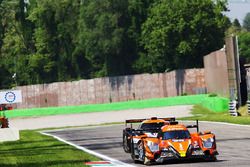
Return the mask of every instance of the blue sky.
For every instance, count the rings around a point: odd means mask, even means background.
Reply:
[[[228,6],[228,7],[230,11],[225,13],[232,21],[236,18],[240,21],[241,25],[242,25],[245,15],[249,12],[250,12],[250,1],[244,0],[246,1],[242,0],[241,0],[243,2],[238,1],[240,2],[235,2],[234,3],[229,1]]]

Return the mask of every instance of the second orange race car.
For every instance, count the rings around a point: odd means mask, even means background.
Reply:
[[[133,123],[142,122],[137,129],[133,129],[132,126],[129,129],[128,127],[123,130],[123,147],[125,152],[130,152],[132,159],[136,162],[141,162],[145,164],[158,163],[162,163],[171,160],[201,159],[212,161],[216,161],[216,155],[218,155],[216,148],[216,142],[215,135],[209,131],[203,132],[199,132],[198,120],[195,125],[186,125],[180,124],[173,118],[158,118],[154,117],[150,119],[138,119],[126,120],[126,124],[129,123]],[[191,133],[187,128],[197,128],[197,132]]]

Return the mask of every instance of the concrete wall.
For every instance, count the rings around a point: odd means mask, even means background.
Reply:
[[[188,69],[186,70],[179,70],[166,73],[150,74],[144,74],[123,76],[99,78],[69,82],[61,82],[46,84],[23,86],[18,87],[22,92],[23,102],[13,107],[20,108],[48,107],[50,106],[65,106],[87,104],[104,103],[134,100],[166,97],[180,95],[185,93],[190,94],[206,93],[206,89],[204,75],[204,69]]]
[[[204,57],[205,77],[205,79],[207,87],[208,92],[212,93],[216,93],[226,97],[230,96],[229,95],[229,83],[228,74],[227,59],[226,54],[224,50],[220,50],[213,52],[208,55]]]

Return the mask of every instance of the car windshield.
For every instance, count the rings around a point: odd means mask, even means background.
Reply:
[[[159,129],[165,124],[163,122],[159,122],[157,123],[143,123],[140,128],[141,129],[145,130],[150,129]]]
[[[163,133],[163,140],[174,139],[186,139],[190,138],[190,134],[189,131],[185,130],[178,130],[174,131],[168,131]]]

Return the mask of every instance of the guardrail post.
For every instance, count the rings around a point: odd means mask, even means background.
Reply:
[[[229,102],[229,112],[231,116],[238,116],[237,107],[237,101],[235,100],[233,100]]]

